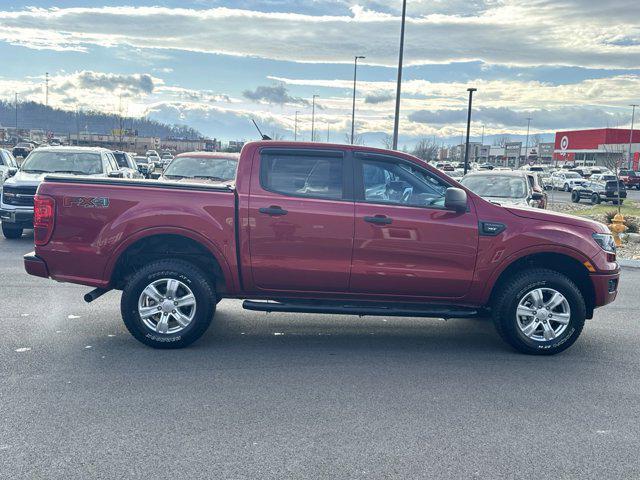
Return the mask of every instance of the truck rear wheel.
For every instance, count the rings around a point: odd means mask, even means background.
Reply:
[[[154,348],[171,349],[186,347],[201,337],[209,326],[215,312],[216,296],[214,287],[200,269],[188,262],[180,260],[167,259],[153,262],[137,272],[127,281],[121,300],[121,311],[124,322],[130,333],[139,341]]]
[[[577,339],[582,331],[586,316],[586,306],[582,294],[574,282],[564,275],[554,271],[545,269],[530,269],[515,275],[503,284],[503,288],[496,297],[493,306],[493,319],[497,330],[501,337],[514,348],[522,353],[538,355],[550,355],[558,353],[570,347]]]
[[[23,232],[23,228],[19,226],[8,224],[2,223],[2,230],[3,234],[6,239],[16,239],[21,238]]]

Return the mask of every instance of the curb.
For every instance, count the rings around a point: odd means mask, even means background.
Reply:
[[[622,259],[618,261],[619,265],[623,268],[640,269],[640,260],[628,260]]]

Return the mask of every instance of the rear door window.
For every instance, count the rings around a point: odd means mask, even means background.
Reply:
[[[266,190],[290,196],[326,199],[343,199],[344,187],[344,164],[342,152],[319,153],[298,151],[289,153],[267,152],[262,153],[261,157],[260,178],[261,186]]]

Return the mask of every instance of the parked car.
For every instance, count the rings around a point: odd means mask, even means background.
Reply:
[[[125,152],[119,151],[113,151],[112,153],[120,169],[123,173],[123,178],[135,179],[138,178],[143,178],[142,174],[139,170],[137,165],[129,154]]]
[[[542,174],[534,171],[530,171],[526,173],[531,188],[534,193],[538,193],[540,195],[535,195],[536,199],[532,202],[531,206],[538,208],[546,209],[548,204],[548,198],[545,185],[542,179]]]
[[[239,154],[232,153],[190,152],[177,155],[169,165],[165,169],[160,177],[160,181],[199,182],[206,182],[216,183],[234,181],[238,162]]]
[[[2,194],[0,198],[0,218],[2,222],[2,231],[5,238],[12,239],[19,238],[25,228],[31,228],[33,224],[34,208],[34,197],[37,189],[45,175],[54,173],[70,176],[102,177],[121,178],[123,175],[110,151],[106,149],[85,147],[47,147],[34,150],[23,163],[19,171],[12,177],[6,180],[2,186]]]
[[[141,156],[134,156],[133,159],[136,165],[138,170],[144,178],[150,178],[151,174],[155,169],[155,164],[149,161],[148,157],[139,155]]]
[[[526,172],[520,171],[493,171],[489,172],[482,172],[470,173],[463,178],[460,183],[481,197],[486,200],[500,205],[532,207],[540,207],[541,204],[545,206],[545,193],[533,189],[536,184],[534,178]]]
[[[47,177],[36,195],[35,252],[24,256],[25,269],[32,275],[91,286],[85,298],[89,302],[112,289],[122,290],[121,309],[125,325],[136,339],[155,348],[183,348],[204,335],[214,315],[216,304],[223,298],[243,298],[246,310],[309,313],[459,318],[491,313],[500,335],[517,350],[532,354],[555,354],[573,345],[595,308],[612,302],[618,293],[619,272],[613,238],[606,226],[587,219],[533,209],[491,204],[419,159],[404,153],[349,145],[264,141],[246,144],[240,155],[235,182],[207,184],[140,181],[134,183],[103,179]]]
[[[571,196],[572,202],[577,203],[584,199],[590,199],[591,203],[595,205],[604,202],[610,202],[615,205],[622,204],[627,196],[627,193],[624,182],[616,180],[615,175],[602,175],[606,178],[592,178],[582,186],[576,186],[573,190]]]
[[[16,174],[19,168],[16,160],[10,151],[6,149],[0,149],[0,185],[3,184],[6,179]]]
[[[640,173],[632,170],[621,170],[619,174],[619,178],[623,181],[627,189],[633,188],[640,189]]]
[[[34,149],[34,145],[29,142],[19,142],[13,149],[12,153],[14,157],[19,157],[26,158],[29,154]]]
[[[571,169],[570,171],[575,172],[582,176],[583,178],[588,179],[594,174],[608,173],[607,169],[603,167],[587,166],[579,166]]]
[[[550,178],[551,189],[557,190],[560,189],[566,192],[570,192],[577,186],[583,185],[586,181],[579,173],[571,171],[566,171],[562,170],[553,173]]]
[[[551,188],[551,173],[552,175],[551,167],[546,165],[527,165],[521,168],[521,169],[528,172],[532,172],[538,174],[537,178],[539,183],[543,190],[547,190]]]
[[[494,165],[493,165],[489,163],[484,163],[480,165],[479,164],[479,169],[482,170],[492,170],[495,168]]]
[[[460,169],[456,169],[453,171],[447,171],[443,172],[446,173],[449,177],[458,181],[460,181],[464,176],[464,170]]]
[[[161,159],[157,154],[152,154],[146,156],[148,163],[154,165],[154,168],[161,171],[164,167],[164,163]]]

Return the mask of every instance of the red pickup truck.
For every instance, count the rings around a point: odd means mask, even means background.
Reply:
[[[24,258],[25,268],[32,275],[95,287],[84,299],[90,301],[112,289],[122,290],[121,311],[126,327],[141,343],[160,348],[184,347],[199,338],[208,327],[221,298],[242,298],[246,309],[260,311],[449,318],[492,316],[500,336],[519,351],[534,354],[554,354],[567,348],[577,339],[587,318],[591,318],[595,308],[613,302],[617,293],[619,272],[613,239],[604,225],[584,219],[534,209],[505,207],[487,202],[415,157],[399,152],[345,145],[264,141],[246,144],[241,154],[235,181],[224,183],[187,183],[69,177],[46,177],[35,197],[34,229],[35,251]]]
[[[619,174],[619,178],[625,185],[627,189],[635,188],[640,190],[640,173],[632,170],[621,170]]]

